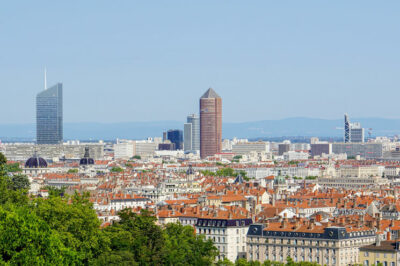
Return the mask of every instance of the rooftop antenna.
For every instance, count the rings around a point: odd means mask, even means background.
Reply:
[[[47,88],[47,76],[46,78],[47,71],[45,66],[44,73],[44,90],[48,89]]]

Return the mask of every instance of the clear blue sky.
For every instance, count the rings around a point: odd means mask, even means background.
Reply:
[[[48,85],[59,81],[64,83],[64,122],[100,122],[184,120],[188,113],[198,112],[198,99],[210,85],[222,96],[224,121],[235,122],[303,116],[333,119],[341,118],[345,111],[353,117],[373,117],[400,118],[400,1],[282,1],[235,1],[231,0],[193,1],[99,1],[3,1],[0,5],[0,123],[35,123],[35,94],[43,89],[43,68],[47,67]]]

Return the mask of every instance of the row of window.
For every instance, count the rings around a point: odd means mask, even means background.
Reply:
[[[378,261],[377,260],[375,264],[371,264],[374,265],[380,265],[387,266],[391,265],[389,266],[394,266],[396,265],[395,262],[391,262],[390,264],[386,261],[382,262]],[[370,265],[368,260],[365,260],[363,264],[364,266],[368,266]]]

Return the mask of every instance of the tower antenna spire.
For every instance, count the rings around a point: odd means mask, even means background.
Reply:
[[[47,70],[45,66],[44,73],[44,90],[48,89],[47,88]]]

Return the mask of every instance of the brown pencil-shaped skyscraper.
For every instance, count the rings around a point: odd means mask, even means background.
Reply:
[[[222,100],[220,96],[210,87],[200,99],[200,154],[201,158],[205,158],[208,156],[212,156],[216,154],[221,152],[222,146]]]

